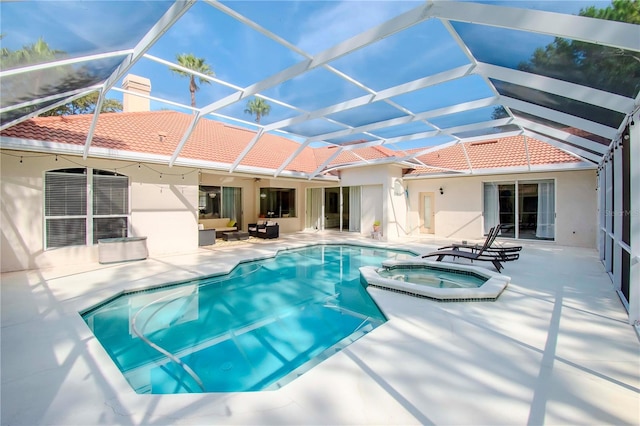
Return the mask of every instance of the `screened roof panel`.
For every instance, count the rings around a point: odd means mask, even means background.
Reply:
[[[521,130],[517,125],[511,124],[508,125],[491,127],[482,129],[460,132],[452,134],[457,138],[463,139],[468,138],[476,138],[482,136],[496,135],[496,137],[500,137],[502,133],[518,132]]]
[[[524,0],[495,0],[491,1],[483,1],[483,3],[508,7],[527,9],[570,14],[577,14],[580,10],[592,7],[600,8],[604,8],[610,5],[609,1],[596,0],[598,1],[590,0],[556,1]]]
[[[239,87],[246,87],[304,59],[303,57],[250,27],[204,2],[200,1],[195,3],[149,50],[149,54],[175,62],[178,54],[191,53],[197,57],[204,57],[218,78]]]
[[[371,130],[370,133],[374,134],[379,137],[384,138],[389,138],[409,135],[419,133],[434,131],[436,129],[423,122],[419,121],[415,121],[409,123],[391,126],[379,129]]]
[[[311,120],[285,127],[281,129],[294,134],[298,134],[304,137],[310,137],[346,129],[347,127],[333,123],[325,119],[314,119]]]
[[[300,111],[290,107],[271,101],[267,100],[270,107],[268,114],[260,117],[260,125],[268,125],[300,115]],[[234,103],[217,111],[220,115],[228,117],[233,117],[239,120],[243,120],[253,122],[255,121],[255,116],[247,112],[246,113],[247,107],[246,101]]]
[[[225,1],[223,4],[298,47],[309,54],[314,55],[332,47],[342,41],[355,36],[386,21],[391,17],[399,15],[415,8],[421,2],[409,1],[358,1],[336,2],[307,1],[302,8],[300,2],[290,1]]]
[[[609,146],[610,140],[601,136],[589,132],[585,130],[569,126],[546,119],[514,109],[510,109],[515,118],[523,118],[532,122],[538,123],[550,128],[561,130],[571,135],[577,135],[581,137],[605,146]]]
[[[177,103],[191,107],[190,75],[182,75],[173,71],[171,67],[165,64],[152,60],[147,57],[143,57],[134,64],[130,71],[131,74],[142,76],[149,79],[151,86],[151,95],[155,98]],[[212,79],[201,79],[197,76],[195,79],[198,88],[195,94],[196,103],[196,107],[200,108],[216,100],[234,93],[236,89],[223,84]],[[109,94],[115,98],[122,99],[122,94],[118,94],[114,91]],[[122,77],[115,86],[121,89],[125,77]],[[169,61],[178,65],[175,56],[169,59]],[[170,107],[165,105],[156,109]]]
[[[312,111],[354,98],[368,93],[350,82],[323,68],[317,68],[286,81],[283,83],[262,92],[265,95],[282,101],[300,108],[306,111]]]
[[[558,37],[503,28],[456,22],[452,24],[474,56],[479,61],[514,69],[520,70],[630,97],[636,97],[640,88],[640,64],[637,53],[622,49]]]
[[[370,135],[362,133],[358,133],[351,135],[326,139],[328,142],[339,145],[343,145],[343,144],[347,145],[360,142],[367,142],[376,140],[376,138]]]
[[[598,153],[616,137],[639,106],[640,78],[640,40],[637,14],[607,13],[632,24],[576,16],[591,5],[601,9],[611,6],[609,2],[465,1],[373,2],[281,1],[111,1],[33,1],[0,3],[2,34],[0,117],[2,129],[93,90],[103,90],[107,98],[123,99],[121,83],[129,72],[151,80],[150,109],[185,111],[187,123],[210,117],[269,132],[285,132],[296,144],[306,140],[313,146],[323,145],[323,138],[342,145],[382,139],[390,149],[412,149],[494,134],[533,132],[567,142],[566,146]],[[192,109],[189,79],[172,72],[179,54],[191,54],[206,61],[216,77],[192,73],[197,84],[196,107]],[[245,111],[248,102],[258,96],[271,106],[258,123]],[[177,159],[196,126],[187,124],[171,155],[170,165]]]
[[[424,88],[424,89],[413,91],[390,98],[401,106],[406,108],[414,113],[418,113],[428,111],[494,96],[497,95],[480,75],[470,75],[467,76]]]
[[[594,105],[572,99],[559,95],[545,92],[527,87],[491,79],[492,82],[500,94],[513,98],[525,101],[529,103],[542,106],[589,120],[614,128],[618,127],[620,122],[624,119],[624,114]]]
[[[451,114],[449,114],[429,119],[429,122],[439,128],[443,129],[488,121],[504,116],[501,112],[501,107],[492,107],[479,108]]]
[[[371,89],[378,91],[429,76],[464,65],[469,64],[469,60],[441,22],[436,19],[430,19],[367,46],[349,55],[332,62],[331,65],[343,72],[357,79]],[[411,49],[402,48],[411,45]]]
[[[2,107],[18,104],[61,94],[72,91],[90,87],[103,82],[111,75],[124,59],[126,55],[119,55],[113,57],[83,61],[74,63],[43,68],[33,68],[27,72],[4,76],[0,82],[2,93],[0,100]]]
[[[19,119],[22,117],[31,113],[47,107],[52,106],[57,102],[61,100],[60,98],[56,99],[41,102],[36,102],[31,105],[16,109],[4,111],[0,113],[0,121],[3,123],[9,123]]]
[[[447,143],[453,142],[457,139],[449,135],[442,134],[436,136],[425,138],[421,138],[413,140],[402,141],[389,144],[385,144],[385,147],[396,150],[411,150],[423,148],[432,148]]]
[[[65,59],[135,48],[136,44],[157,22],[173,3],[172,1],[88,1],[84,2],[70,1],[31,1],[1,2],[0,7],[2,18],[2,47],[16,52],[26,46],[35,48],[28,49],[30,54],[20,56],[24,60],[7,66],[3,62],[3,69],[7,69],[48,62],[54,58]],[[39,40],[45,41],[46,45],[35,46]]]
[[[400,117],[406,115],[403,111],[383,101],[379,101],[361,106],[356,108],[349,109],[336,113],[327,115],[327,117],[350,126],[356,127]]]

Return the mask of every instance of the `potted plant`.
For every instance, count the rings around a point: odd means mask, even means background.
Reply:
[[[373,228],[374,232],[379,232],[380,228],[380,222],[379,220],[375,220],[373,223]]]

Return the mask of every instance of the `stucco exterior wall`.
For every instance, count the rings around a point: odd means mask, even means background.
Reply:
[[[396,179],[402,179],[402,168],[396,165],[385,164],[366,167],[348,168],[341,171],[342,186],[362,186],[362,204],[361,233],[365,235],[371,233],[374,220],[380,220],[384,239],[392,239],[409,234],[407,226],[407,199],[402,195],[395,195],[394,186]]]
[[[484,230],[483,205],[483,182],[508,182],[547,179],[555,179],[555,205],[556,215],[555,230],[556,234],[555,243],[561,245],[596,248],[597,210],[596,170],[580,170],[539,173],[493,175],[487,176],[469,176],[437,179],[405,180],[408,190],[411,209],[409,216],[411,235],[419,235],[420,220],[419,215],[420,192],[433,192],[435,196],[435,236],[459,239],[482,239]],[[438,189],[443,188],[443,195]]]
[[[277,219],[282,233],[301,231],[305,227],[306,189],[319,183],[286,179],[255,179],[251,176],[208,173],[200,173],[195,169],[97,159],[83,160],[79,157],[56,155],[10,151],[2,151],[0,180],[1,267],[3,272],[17,270],[49,267],[54,265],[98,262],[98,246],[82,246],[44,250],[44,199],[43,186],[45,171],[77,167],[89,167],[116,171],[130,177],[130,236],[146,236],[150,256],[192,251],[198,248],[197,213],[199,184],[241,187],[243,192],[242,230],[257,220],[260,187],[296,188],[296,217]],[[341,170],[342,186],[360,186],[362,199],[361,234],[371,233],[374,220],[381,220],[385,240],[393,240],[409,235],[420,236],[419,202],[422,191],[434,193],[435,236],[460,239],[483,239],[483,183],[547,179],[555,179],[556,223],[556,244],[585,247],[596,247],[597,209],[596,171],[588,170],[429,179],[402,179],[402,169],[395,165],[380,165]],[[341,186],[338,182],[324,186]]]
[[[197,170],[157,165],[139,166],[135,163],[110,160],[91,159],[83,160],[79,157],[58,155],[58,162],[55,155],[10,151],[3,151],[1,158],[0,182],[1,268],[2,272],[27,269],[42,268],[63,264],[80,264],[98,261],[98,246],[78,246],[44,250],[44,172],[66,168],[89,167],[114,171],[130,177],[130,236],[146,236],[150,256],[182,252],[196,249],[198,237],[196,216],[198,179]]]

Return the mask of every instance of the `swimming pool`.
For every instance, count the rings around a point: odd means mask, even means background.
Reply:
[[[233,392],[277,389],[385,322],[385,318],[360,282],[359,267],[380,264],[383,260],[412,258],[414,254],[410,252],[350,245],[317,245],[279,252],[276,257],[239,264],[230,274],[207,277],[150,290],[127,293],[105,302],[82,314],[84,320],[136,392],[163,394],[172,393]]]

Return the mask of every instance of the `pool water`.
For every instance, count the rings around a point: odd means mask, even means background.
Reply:
[[[423,267],[393,267],[391,268],[380,268],[377,272],[381,277],[437,288],[476,288],[481,286],[487,281],[487,277],[481,277],[473,274],[463,273],[453,270],[445,270]]]
[[[213,276],[147,291],[124,294],[84,313],[82,317],[136,392],[160,394],[177,393],[256,391],[279,388],[386,321],[360,281],[359,267],[377,265],[386,259],[403,259],[413,257],[413,253],[393,250],[344,245],[319,245],[282,252],[273,258],[239,264],[229,275]]]

